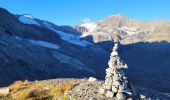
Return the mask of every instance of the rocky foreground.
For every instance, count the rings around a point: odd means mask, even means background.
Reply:
[[[99,88],[103,86],[102,85],[104,82],[91,77],[92,78],[86,79],[57,79],[40,81],[28,82],[29,81],[21,82],[23,81],[18,81],[8,87],[2,88],[0,90],[0,100],[117,100],[117,99],[105,97],[105,96],[100,94],[99,92]],[[141,87],[135,86],[136,91],[138,91],[138,94],[140,98],[145,98],[141,100],[155,100],[157,99],[166,100],[170,99],[170,95],[169,97],[168,94],[155,91],[147,89]],[[139,98],[135,98],[134,97],[134,100],[138,99]],[[132,98],[128,100],[133,100]]]

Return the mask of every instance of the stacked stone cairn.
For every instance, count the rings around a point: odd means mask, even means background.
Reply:
[[[127,65],[125,64],[121,61],[117,51],[118,49],[118,43],[115,43],[114,47],[113,48],[113,52],[112,52],[110,57],[110,61],[108,62],[109,68],[106,69],[106,73],[105,82],[101,88],[100,87],[99,93],[107,97],[111,98],[115,98],[117,100],[122,100],[131,99],[132,97],[132,92],[130,88],[130,86],[124,72],[123,73],[123,69],[127,68]]]

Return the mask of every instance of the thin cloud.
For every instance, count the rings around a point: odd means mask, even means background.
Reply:
[[[87,23],[91,21],[90,18],[85,18],[81,20],[83,23]]]

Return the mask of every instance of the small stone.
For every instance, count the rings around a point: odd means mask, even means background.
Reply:
[[[125,100],[126,98],[126,96],[122,93],[117,93],[117,95],[116,96],[118,100]]]
[[[140,98],[143,99],[147,98],[144,96],[145,95],[140,94]]]
[[[90,77],[88,81],[91,82],[95,82],[97,79],[93,77]]]
[[[114,95],[114,93],[110,91],[107,91],[106,93],[106,97],[108,97],[112,98]]]
[[[0,90],[0,94],[9,94],[9,90],[10,92],[9,88],[1,88]]]

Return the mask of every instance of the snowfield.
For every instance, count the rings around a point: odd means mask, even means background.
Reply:
[[[85,47],[89,45],[93,45],[93,44],[87,41],[83,40],[80,39],[80,36],[76,36],[72,34],[67,33],[54,29],[48,22],[44,22],[44,25],[47,27],[49,27],[47,28],[55,32],[59,35],[60,35],[61,39],[70,43],[73,44]]]
[[[28,40],[30,43],[44,47],[54,49],[59,49],[60,47],[58,45],[47,42],[43,41],[38,41],[32,40]]]
[[[56,49],[56,50],[60,48],[61,47],[55,44],[44,41],[36,40],[38,41],[34,40],[26,39],[24,39],[32,44],[44,47],[52,49]],[[15,39],[20,40],[21,40],[23,39],[17,36],[15,36]]]
[[[41,26],[38,22],[37,23],[31,15],[24,15],[19,17],[19,21],[25,24],[31,24],[39,26]]]
[[[61,39],[73,44],[85,47],[89,45],[93,45],[93,44],[87,41],[83,40],[81,40],[79,36],[75,36],[71,34],[60,31],[55,30],[55,32],[61,36]]]

